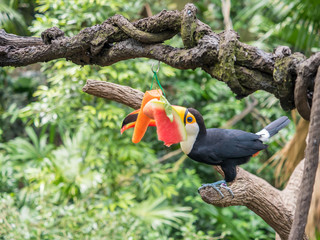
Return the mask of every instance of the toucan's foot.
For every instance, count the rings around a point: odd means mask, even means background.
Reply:
[[[234,195],[232,191],[227,185],[226,181],[225,180],[221,180],[213,183],[207,184],[202,184],[202,186],[198,188],[198,192],[200,192],[200,190],[206,187],[211,187],[215,189],[221,196],[221,199],[225,197],[224,196],[220,189],[218,188],[223,188],[227,190],[232,196],[233,199],[234,197]]]

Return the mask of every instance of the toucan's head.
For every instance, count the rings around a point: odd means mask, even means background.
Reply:
[[[191,108],[188,108],[173,106],[178,113],[180,117],[183,121],[186,129],[187,135],[187,137],[184,142],[183,140],[180,144],[182,149],[184,153],[189,154],[190,153],[192,149],[194,144],[199,136],[203,136],[206,135],[206,129],[202,115],[195,109]]]
[[[199,133],[201,134],[205,134],[206,132],[206,130],[203,118],[201,114],[195,109],[191,108],[187,108],[178,106],[172,106],[178,113],[184,124],[186,128],[187,134],[187,136],[192,136],[196,135],[196,137]]]

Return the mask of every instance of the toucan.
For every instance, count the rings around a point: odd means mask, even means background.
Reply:
[[[227,186],[227,182],[232,182],[236,177],[236,166],[248,162],[251,157],[257,155],[262,150],[269,146],[263,143],[274,135],[280,130],[289,124],[290,121],[285,115],[272,122],[260,131],[256,133],[245,132],[245,131],[233,129],[206,128],[202,115],[196,110],[196,109],[174,106],[171,107],[177,111],[186,128],[187,137],[184,141],[180,142],[181,149],[187,156],[195,161],[211,165],[220,165],[225,175],[225,179],[214,183],[204,184],[198,189],[199,192],[202,188],[210,186],[214,188],[221,196],[223,198],[224,196],[219,188],[225,188],[233,196],[231,189]],[[122,132],[127,129],[133,127],[138,110],[127,116],[123,122],[122,128]],[[152,121],[149,126],[156,126],[156,122]]]

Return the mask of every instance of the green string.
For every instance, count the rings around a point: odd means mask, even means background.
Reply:
[[[153,71],[154,74],[152,80],[150,88],[151,91],[153,87],[154,78],[156,78],[157,83],[160,88],[161,89],[164,96],[165,98],[166,96],[164,90],[161,85],[159,79],[158,79],[156,71]]]

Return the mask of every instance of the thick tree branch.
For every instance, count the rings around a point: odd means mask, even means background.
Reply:
[[[305,61],[299,65],[298,72],[298,74],[296,82],[295,95],[294,93],[295,98],[296,106],[301,116],[305,119],[309,121],[310,119],[311,107],[310,107],[312,99],[313,98],[307,95],[312,94],[313,95],[315,78],[318,71],[317,70],[320,65],[320,52],[318,52]]]
[[[181,35],[183,43],[186,48],[191,48],[195,46],[196,44],[196,40],[194,34],[196,31],[197,25],[197,21],[196,14],[197,10],[195,6],[192,4],[187,4],[181,14],[182,15],[181,30]]]
[[[162,42],[173,37],[177,33],[173,31],[166,31],[159,33],[151,33],[139,30],[130,22],[124,17],[121,15],[115,15],[104,22],[107,23],[113,24],[117,26],[128,36],[140,42],[145,43],[157,43]]]
[[[298,184],[302,176],[303,162],[302,161],[290,178],[292,182],[288,184],[286,190],[280,191],[272,186],[264,180],[238,167],[237,172],[237,177],[233,183],[229,186],[232,190],[235,196],[233,199],[226,189],[221,189],[226,198],[221,199],[221,197],[211,186],[200,191],[200,195],[204,201],[210,204],[221,207],[235,206],[237,205],[246,206],[266,221],[277,233],[282,239],[288,239],[293,219],[294,207],[296,203],[295,193],[293,183],[297,182]],[[220,167],[215,168],[223,175],[223,173]],[[305,235],[300,239],[308,239]]]
[[[56,59],[64,58],[80,65],[96,64],[102,66],[108,66],[122,60],[145,57],[161,61],[173,67],[181,69],[190,69],[201,68],[217,79],[224,81],[239,98],[246,96],[257,90],[265,90],[275,95],[280,101],[284,109],[288,110],[294,108],[293,88],[298,64],[305,59],[303,55],[298,53],[292,54],[288,49],[283,47],[273,53],[268,53],[240,42],[237,34],[233,31],[225,31],[219,34],[214,33],[207,25],[196,19],[196,8],[191,4],[187,4],[182,11],[163,11],[154,16],[142,19],[131,23],[121,15],[115,15],[101,24],[86,28],[73,37],[65,37],[62,31],[56,28],[51,28],[42,33],[43,42],[38,38],[20,37],[0,31],[0,66],[23,66],[38,62],[45,62]],[[176,48],[161,43],[165,40],[170,38],[180,32],[186,49]]]
[[[230,186],[235,196],[233,199],[227,191],[228,190],[222,189],[225,198],[221,199],[221,196],[213,189],[209,187],[201,190],[200,194],[204,201],[213,205],[223,207],[238,205],[246,206],[262,218],[272,227],[273,227],[282,239],[288,239],[295,209],[297,194],[303,174],[303,165],[304,161],[302,161],[296,168],[290,179],[286,188],[282,191],[279,190],[273,187],[264,180],[246,171],[239,167],[237,169],[237,178]],[[86,85],[83,87],[83,91],[96,96],[103,97],[110,100],[114,100],[118,102],[137,109],[139,108],[142,100],[143,94],[141,91],[135,90],[129,87],[106,82],[92,80],[88,80]],[[223,173],[220,167],[215,167],[222,176]],[[305,235],[300,239],[308,239]]]

